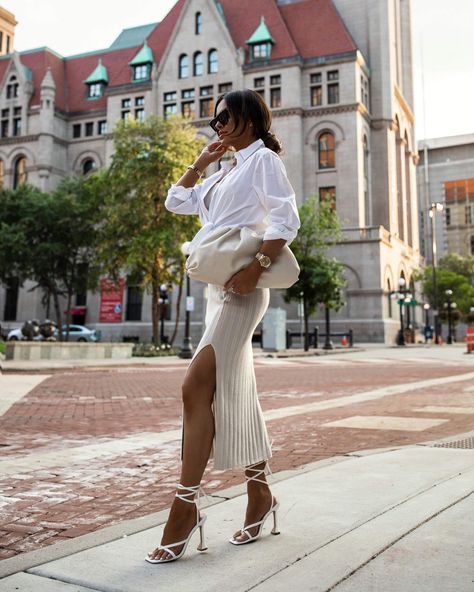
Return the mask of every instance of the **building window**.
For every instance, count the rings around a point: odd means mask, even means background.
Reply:
[[[84,161],[82,167],[83,175],[86,175],[96,169],[96,165],[94,160],[90,158]]]
[[[125,320],[128,321],[141,321],[142,313],[142,296],[143,292],[140,287],[129,286],[127,289],[127,302]]]
[[[140,109],[135,109],[135,119],[140,122],[143,123],[145,120],[145,110],[142,108],[138,108]]]
[[[6,37],[6,52],[7,54],[10,53],[10,37],[8,34]]]
[[[314,73],[310,75],[310,83],[313,84],[321,84],[322,82],[322,75],[319,71],[318,73]]]
[[[187,101],[181,103],[182,116],[186,118],[194,118],[195,116],[195,102],[193,101]]]
[[[322,104],[322,88],[321,84],[316,86],[311,86],[310,92],[311,94],[311,106],[321,106]]]
[[[13,98],[17,98],[18,96],[18,92],[19,84],[15,75],[10,78],[9,84],[7,84],[6,94],[6,98],[8,99]]]
[[[193,75],[196,76],[202,76],[203,74],[203,56],[202,52],[195,52],[193,59]]]
[[[123,121],[128,122],[131,116],[131,111],[129,110],[124,110],[123,112],[122,110],[121,117]]]
[[[327,88],[328,96],[328,104],[335,104],[339,103],[339,86],[338,82],[333,84],[328,84]]]
[[[85,125],[85,136],[88,137],[93,136],[94,123],[92,122],[87,122]]]
[[[368,81],[361,74],[360,81],[360,85],[361,101],[364,105],[367,109],[369,105],[368,96]]]
[[[447,207],[446,209],[445,207],[446,225],[449,226],[451,225],[451,211],[449,207]]]
[[[21,118],[14,118],[13,121],[13,127],[12,134],[13,136],[17,136],[21,135]]]
[[[222,94],[227,93],[232,91],[232,84],[231,82],[229,83],[223,83],[219,84],[218,89],[219,94]]]
[[[335,140],[334,135],[330,132],[324,132],[319,136],[318,145],[318,163],[319,169],[335,168]]]
[[[142,64],[133,67],[133,80],[138,81],[147,80],[149,79],[150,71],[150,64]]]
[[[214,108],[214,102],[213,98],[210,98],[206,99],[201,99],[200,102],[200,117],[203,118],[209,118],[213,116]]]
[[[329,187],[323,187],[319,188],[319,199],[320,203],[327,202],[331,203],[331,209],[336,210],[336,188],[333,186]]]
[[[255,89],[259,88],[263,88],[265,85],[265,79],[264,77],[254,78],[254,87]]]
[[[279,88],[271,88],[270,91],[270,104],[271,108],[277,108],[281,107],[281,89]]]
[[[335,71],[328,71],[327,74],[327,80],[330,81],[338,81],[339,79],[338,74],[339,74],[337,70],[333,70]]]
[[[193,88],[191,89],[186,89],[182,90],[181,94],[181,98],[184,99],[191,99],[195,97],[195,89]]]
[[[189,59],[187,55],[186,54],[182,54],[179,58],[179,77],[180,79],[187,78],[189,75]]]
[[[81,136],[81,124],[74,124],[73,127],[73,138],[80,138]]]
[[[129,98],[125,98],[127,99],[122,99],[121,104],[121,119],[125,121],[128,121],[130,117],[131,111],[131,99]]]
[[[270,50],[271,46],[270,43],[266,42],[265,43],[261,43],[253,44],[252,49],[252,55],[253,59],[264,59],[269,57],[270,55]]]
[[[280,85],[281,83],[281,75],[273,75],[271,76],[270,77],[270,84],[271,86]]]
[[[177,97],[177,92],[175,91],[170,92],[164,93],[164,102],[176,101]]]
[[[172,104],[168,104],[164,105],[164,117],[166,118],[177,113],[177,104],[175,103],[170,103]]]
[[[107,133],[107,121],[105,120],[101,120],[103,121],[99,121],[97,125],[97,131],[98,135],[103,135]]]
[[[129,109],[131,106],[131,99],[129,98],[125,99],[122,99],[121,104],[121,108],[124,109]]]
[[[209,96],[213,95],[213,86],[205,86],[200,88],[200,96]]]
[[[144,106],[145,104],[145,100],[143,96],[139,96],[141,97],[135,97],[135,106]]]
[[[211,49],[208,53],[208,73],[212,74],[213,73],[217,73],[218,71],[218,54],[216,49]]]
[[[8,136],[8,132],[9,120],[2,120],[1,123],[1,137],[6,137]]]
[[[15,321],[17,317],[17,310],[19,290],[19,282],[18,278],[11,278],[8,282],[6,286],[5,302],[4,311],[4,321]]]
[[[470,205],[466,206],[465,207],[465,224],[467,225],[471,225],[472,223],[472,210]]]
[[[196,35],[200,35],[202,32],[202,16],[201,12],[197,12],[195,15],[195,33]]]
[[[27,165],[27,161],[25,156],[19,156],[16,160],[14,165],[14,169],[13,188],[16,188],[26,183],[27,179],[27,171],[26,169]]]
[[[91,98],[97,98],[102,96],[103,92],[103,83],[92,83],[94,84],[89,84],[88,91],[88,97]]]

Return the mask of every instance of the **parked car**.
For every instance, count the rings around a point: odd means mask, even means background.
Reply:
[[[99,334],[95,331],[81,325],[71,325],[69,327],[69,341],[88,342],[95,342],[99,341]],[[7,336],[7,341],[23,340],[25,338],[20,327],[9,332]],[[64,325],[62,332],[64,339],[65,339],[67,332],[67,325]],[[35,341],[44,339],[40,335],[34,338]],[[56,330],[54,335],[58,339],[58,331]]]
[[[86,327],[81,325],[75,325],[71,324],[69,327],[69,341],[88,342],[95,342],[99,341],[99,336],[97,332]],[[63,325],[62,332],[64,339],[65,339],[67,332],[67,325]],[[55,335],[57,339],[58,336],[58,331],[56,329]]]

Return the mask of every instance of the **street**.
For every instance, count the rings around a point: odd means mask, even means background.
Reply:
[[[11,406],[2,406],[0,445],[2,454],[0,462],[0,558],[4,559],[165,509],[170,505],[178,477],[181,436],[180,387],[188,362],[171,358],[149,367],[90,368],[47,375],[0,374],[1,399],[5,401],[22,380],[28,384],[25,396],[12,396]],[[274,451],[270,466],[274,474],[321,460],[358,451],[409,445],[443,439],[474,430],[474,356],[468,356],[460,346],[406,348],[368,347],[362,351],[315,357],[283,358],[257,357],[255,363],[260,397]],[[205,490],[210,496],[244,481],[241,471],[213,471],[211,462],[203,480]],[[468,440],[451,446],[470,446]]]

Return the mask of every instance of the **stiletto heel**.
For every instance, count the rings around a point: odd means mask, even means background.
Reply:
[[[148,562],[155,564],[175,561],[181,558],[185,553],[187,546],[195,531],[199,528],[200,532],[200,545],[196,548],[200,551],[205,551],[207,548],[204,541],[204,526],[207,516],[200,513],[196,504],[197,519],[196,523],[190,532],[187,538],[181,541],[166,545],[160,545],[144,559]],[[198,502],[201,489],[200,485],[194,486],[184,486],[178,483],[176,496],[183,501],[195,504],[194,499],[187,499],[188,497],[198,495]],[[173,557],[166,559],[154,559],[150,556],[160,550],[164,550]],[[180,546],[183,545],[182,550],[176,555],[171,548]],[[180,491],[186,491],[186,493],[180,493]]]
[[[241,545],[253,542],[261,536],[266,519],[273,513],[274,524],[271,533],[275,535],[280,534],[280,532],[277,527],[277,511],[279,507],[279,502],[272,496],[272,503],[269,510],[259,522],[245,526],[240,530],[240,534],[244,534],[247,538],[240,541],[233,537],[228,541],[235,545]],[[258,478],[265,473],[265,468],[261,469],[257,469],[250,467],[246,471],[252,471],[256,474],[249,477],[245,476],[247,482],[252,481],[256,481],[267,485],[267,482]],[[257,533],[253,536],[250,534],[250,529],[258,527]]]
[[[204,519],[199,527],[200,531],[200,543],[197,548],[198,551],[204,551],[208,548],[205,543],[204,530]]]
[[[273,511],[273,518],[274,524],[271,534],[275,535],[279,535],[280,533],[280,532],[277,526],[277,509],[276,507]]]

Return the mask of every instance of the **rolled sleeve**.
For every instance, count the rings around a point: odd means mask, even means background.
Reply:
[[[196,192],[194,188],[187,188],[180,186],[172,185],[168,191],[167,197],[165,201],[165,206],[167,210],[179,214],[198,214],[198,201]]]
[[[275,154],[266,152],[263,156],[256,171],[256,185],[259,189],[259,193],[267,212],[268,225],[265,231],[263,240],[270,240],[281,239],[286,240],[288,244],[293,241],[300,226],[300,221],[294,191],[287,177],[284,165],[280,158]]]

